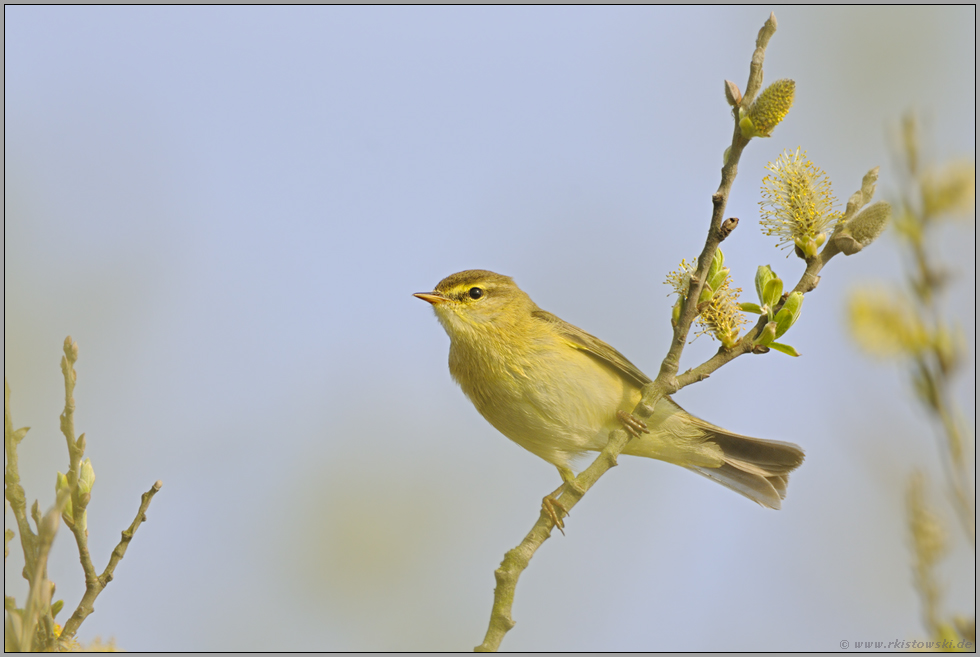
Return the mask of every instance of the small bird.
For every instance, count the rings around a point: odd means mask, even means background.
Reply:
[[[765,507],[779,509],[785,495],[789,473],[802,463],[805,453],[793,443],[765,440],[735,434],[690,415],[667,396],[661,399],[646,424],[629,414],[641,398],[641,388],[652,380],[610,345],[540,308],[509,277],[483,270],[467,270],[445,277],[433,291],[413,295],[430,303],[450,338],[449,372],[485,419],[514,442],[557,467],[565,486],[574,480],[570,462],[586,451],[600,451],[608,441],[610,431],[623,425],[633,436],[621,453],[657,459],[680,465],[732,489]],[[561,514],[554,512],[560,487],[543,502],[558,527],[562,528]]]

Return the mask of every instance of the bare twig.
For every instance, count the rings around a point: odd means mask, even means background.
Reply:
[[[72,340],[71,336],[67,336],[63,345],[64,354],[61,360],[61,367],[65,381],[65,406],[60,418],[60,424],[61,430],[66,439],[69,456],[69,467],[66,475],[70,487],[76,487],[79,478],[81,461],[85,448],[85,437],[83,433],[76,441],[74,433],[74,418],[75,402],[73,393],[77,377],[74,365],[78,358],[78,343]],[[76,511],[84,511],[84,505],[79,509],[77,494],[73,496],[73,505]]]
[[[162,481],[157,480],[147,492],[142,495],[141,504],[134,520],[128,529],[124,530],[120,541],[113,551],[108,564],[101,576],[94,577],[91,582],[86,574],[86,591],[81,601],[75,611],[66,623],[59,639],[63,643],[67,643],[75,634],[80,625],[94,610],[94,601],[112,579],[114,571],[120,560],[124,557],[126,550],[136,531],[141,524],[146,521],[146,512],[153,497],[162,488]],[[79,543],[79,551],[83,549],[83,545]],[[80,538],[76,532],[76,542]],[[88,553],[86,544],[84,550]]]

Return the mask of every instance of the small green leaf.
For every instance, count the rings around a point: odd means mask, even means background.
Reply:
[[[793,357],[798,357],[801,355],[796,349],[789,345],[784,344],[775,342],[771,342],[768,346],[773,349]]]
[[[709,280],[710,287],[714,290],[720,290],[731,269],[723,267],[711,278]]]
[[[804,296],[802,292],[794,291],[788,295],[781,309],[786,311],[792,314],[794,322],[798,319],[801,309]]]
[[[787,298],[782,307],[775,317],[777,324],[777,329],[776,338],[781,337],[797,320],[800,314],[803,298],[803,294],[799,292],[793,292]]]
[[[781,279],[775,276],[767,282],[763,290],[763,304],[769,308],[774,308],[779,302],[781,298],[783,290],[783,284]]]
[[[51,604],[52,617],[56,617],[59,612],[63,609],[64,605],[64,600],[59,600]]]
[[[774,323],[776,326],[774,337],[780,337],[787,332],[793,323],[793,318],[791,314],[781,309],[775,316]]]
[[[750,302],[740,302],[739,307],[742,311],[761,315],[764,312],[761,307],[757,304]]]

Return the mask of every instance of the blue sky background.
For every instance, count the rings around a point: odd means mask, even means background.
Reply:
[[[722,80],[744,85],[757,31],[769,12],[763,8],[551,7],[18,7],[5,7],[4,364],[16,426],[32,426],[20,452],[27,495],[51,505],[55,470],[68,464],[57,420],[64,398],[58,358],[65,334],[80,343],[76,420],[98,474],[89,520],[91,549],[100,570],[153,480],[165,485],[80,637],[113,636],[127,650],[468,650],[482,640],[492,599],[493,569],[536,519],[541,498],[559,483],[554,468],[506,440],[479,416],[448,376],[448,339],[426,305],[410,295],[461,269],[486,268],[513,276],[539,305],[611,343],[647,372],[654,374],[670,340],[667,273],[700,251],[732,126]],[[850,342],[842,323],[844,293],[862,281],[901,281],[901,258],[888,235],[858,257],[834,259],[788,338],[804,357],[744,357],[675,397],[690,412],[741,433],[797,442],[808,451],[781,512],[769,511],[674,465],[625,458],[574,510],[567,532],[544,545],[519,583],[508,650],[832,650],[842,641],[922,638],[903,514],[904,481],[915,466],[932,476],[934,502],[944,503],[935,439],[899,368],[867,360]],[[796,105],[771,139],[753,141],[743,157],[727,213],[743,221],[724,249],[736,283],[750,292],[756,266],[770,263],[786,281],[797,281],[803,265],[758,232],[759,187],[766,162],[799,145],[828,173],[843,204],[869,168],[881,164],[880,199],[898,190],[887,136],[908,108],[922,111],[932,161],[975,156],[975,8],[781,8],[765,66],[767,82],[790,76],[797,81]],[[937,248],[958,277],[951,306],[975,354],[975,228],[971,221],[945,228]],[[957,545],[943,569],[948,612],[974,609],[975,556],[948,517]],[[49,571],[70,610],[85,586],[68,532],[56,540]],[[5,569],[5,589],[22,603],[26,592],[16,541]],[[975,368],[970,364],[956,392],[971,418],[975,408]],[[705,336],[686,349],[683,367],[697,365],[718,347]]]

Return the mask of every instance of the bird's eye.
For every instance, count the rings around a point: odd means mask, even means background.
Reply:
[[[475,300],[481,298],[484,294],[484,290],[479,287],[472,287],[468,293],[470,297]]]

